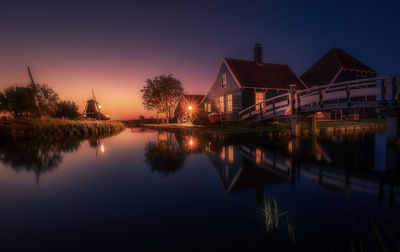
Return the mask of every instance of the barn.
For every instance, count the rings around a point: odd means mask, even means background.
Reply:
[[[378,73],[373,69],[369,67],[357,59],[345,52],[344,50],[336,48],[332,48],[314,64],[299,77],[310,87],[326,85],[347,81],[377,77]],[[325,113],[319,112],[318,119],[342,119],[345,117],[349,119],[358,118],[375,117],[376,115],[375,109],[349,109],[345,110],[339,110]],[[367,97],[367,99],[376,99],[376,97]]]

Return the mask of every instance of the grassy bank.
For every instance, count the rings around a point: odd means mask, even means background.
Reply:
[[[253,124],[242,122],[227,122],[217,125],[211,125],[205,126],[186,124],[143,124],[138,126],[142,127],[155,129],[172,130],[181,130],[194,131],[200,133],[232,135],[260,134],[277,133],[288,133],[290,129],[290,125],[289,122],[273,123],[259,123]],[[385,123],[384,119],[366,119],[368,120],[352,121],[318,121],[317,126],[318,130],[326,130],[334,128],[349,127],[355,127],[362,128],[377,125],[383,126]],[[302,122],[300,125],[302,131],[307,131],[308,126],[306,122]]]
[[[125,127],[122,123],[115,121],[89,121],[83,120],[77,121],[65,119],[19,119],[19,120],[0,122],[0,133],[4,136],[10,136],[16,138],[29,138],[52,139],[58,140],[63,139],[78,138],[76,139],[95,137],[111,135],[124,129]]]

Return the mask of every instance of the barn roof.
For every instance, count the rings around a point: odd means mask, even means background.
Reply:
[[[306,84],[310,86],[317,85],[321,85],[328,84],[334,81],[336,76],[340,70],[349,70],[360,71],[365,72],[376,73],[376,71],[366,65],[340,49],[334,48],[329,51],[312,66],[300,77]]]
[[[288,65],[275,64],[269,63],[259,63],[252,61],[225,58],[224,59],[233,73],[239,83],[240,87],[261,88],[265,88],[288,89],[290,84],[296,84],[297,88],[303,88],[307,87],[304,84],[297,76]]]

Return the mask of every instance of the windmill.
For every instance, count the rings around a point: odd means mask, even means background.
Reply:
[[[92,90],[92,99],[88,100],[84,111],[83,114],[87,119],[100,120],[108,120],[109,118],[102,113],[101,112],[101,104],[98,103],[95,96],[93,89]]]

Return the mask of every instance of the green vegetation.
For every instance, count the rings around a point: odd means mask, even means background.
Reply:
[[[275,199],[273,199],[273,207],[270,200],[268,199],[264,199],[264,212],[266,224],[267,232],[269,232],[273,230],[274,229],[278,229],[279,225],[279,220],[282,216],[286,214],[288,212],[282,212],[278,210],[277,203]]]
[[[290,223],[289,218],[287,214],[287,212],[283,212],[278,209],[277,203],[275,199],[272,200],[268,199],[264,199],[264,208],[263,210],[265,218],[265,223],[266,229],[268,233],[274,230],[275,230],[279,229],[280,225],[280,220],[282,216],[286,215],[287,230],[291,243],[295,244],[295,239],[294,228],[292,224]]]
[[[10,113],[14,118],[19,118],[26,117],[35,118],[39,117],[43,115],[51,115],[54,111],[56,107],[59,100],[58,94],[50,87],[46,85],[34,84],[26,86],[12,86],[5,89],[0,94],[0,107],[1,111]]]
[[[60,118],[77,119],[80,115],[78,111],[79,107],[72,101],[66,101],[60,100],[58,94],[49,86],[44,84],[44,85],[32,83],[26,86],[17,86],[17,85],[9,87],[0,92],[0,112],[8,113],[14,118],[30,118],[51,117]]]
[[[383,233],[380,231],[377,226],[373,223],[372,224],[372,228],[379,243],[380,247],[380,251],[385,251],[383,252],[392,251],[400,251],[400,237],[397,230],[394,232],[389,230],[385,228]],[[398,230],[400,226],[396,221],[392,220],[397,228]],[[384,237],[388,237],[385,240]]]
[[[52,117],[59,118],[78,119],[80,115],[78,111],[79,107],[72,101],[61,101],[57,103],[55,110]]]
[[[385,124],[385,119],[363,119],[358,121],[352,120],[332,121],[319,121],[317,122],[317,126],[318,128],[335,127],[354,126],[369,126],[379,124]],[[304,122],[304,126],[306,127],[306,125]]]
[[[293,243],[294,245],[295,241],[294,226],[290,223],[289,218],[287,215],[287,228],[289,236],[289,239],[290,237],[292,243]]]
[[[162,75],[158,76],[153,79],[147,79],[146,84],[141,91],[142,93],[142,101],[145,109],[150,110],[156,110],[159,112],[165,112],[169,121],[172,117],[173,110],[178,102],[180,96],[183,95],[183,88],[181,82],[170,74],[171,75]]]
[[[359,241],[351,239],[350,244],[351,251],[356,252],[360,252],[364,251],[364,248],[369,248],[373,247],[377,251],[387,252],[392,251],[400,251],[400,237],[399,233],[400,227],[400,223],[390,217],[391,224],[385,224],[379,227],[371,220],[370,225],[367,229],[366,233],[364,233],[359,237]]]
[[[240,122],[225,122],[225,123],[218,125],[212,125],[208,126],[208,129],[210,133],[229,134],[239,134],[258,133],[273,132],[286,131],[290,129],[288,123],[276,123],[274,124],[270,123],[266,123],[252,124]]]
[[[234,135],[246,135],[250,134],[259,135],[266,135],[272,133],[282,133],[289,136],[290,134],[290,125],[288,121],[280,122],[254,123],[244,122],[225,122],[220,124],[210,125],[184,124],[175,123],[169,124],[158,124],[149,122],[144,120],[142,124],[138,119],[135,123],[126,123],[127,126],[136,126],[156,129],[173,130],[188,130],[195,131],[199,133]],[[384,125],[385,123],[384,119],[364,119],[366,120],[354,121],[318,121],[317,126],[318,129],[328,128],[362,126]],[[301,122],[301,132],[308,129],[308,126],[306,122]]]
[[[80,117],[77,106],[74,102],[60,100],[58,95],[52,88],[47,85],[36,84],[32,81],[30,84],[25,86],[12,86],[5,89],[0,93],[0,111],[10,115],[12,119],[3,119],[0,122],[0,136],[4,137],[23,138],[27,138],[50,139],[54,140],[75,138],[80,139],[93,137],[110,135],[120,131],[125,127],[122,123],[113,121],[74,121]]]
[[[85,120],[77,121],[65,119],[48,119],[44,120],[36,119],[20,119],[10,122],[0,124],[0,132],[4,135],[13,136],[17,138],[29,138],[52,139],[60,140],[61,139],[80,138],[78,139],[93,137],[110,135],[119,132],[126,127],[121,123],[116,121],[89,121]]]

